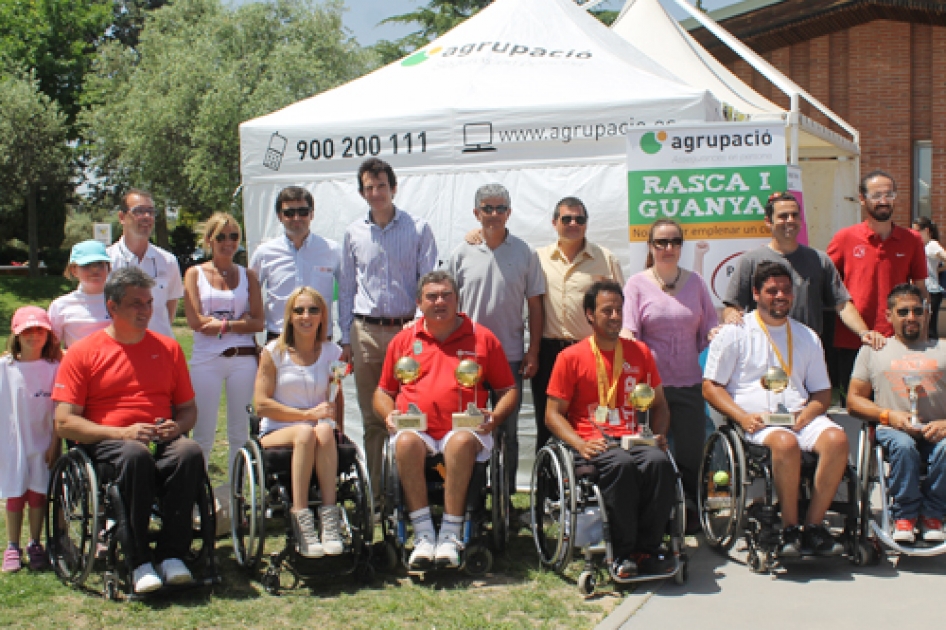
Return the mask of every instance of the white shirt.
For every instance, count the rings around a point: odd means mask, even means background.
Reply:
[[[49,446],[53,437],[53,416],[54,404],[51,398],[53,383],[59,363],[40,360],[28,362],[14,361],[9,355],[0,359],[0,498],[13,498],[21,496],[30,488],[36,485],[29,477],[31,468],[28,464],[28,458],[44,453]]]
[[[49,318],[55,335],[66,348],[70,347],[83,338],[108,326],[111,321],[107,311],[104,294],[91,295],[83,292],[80,288],[56,299],[50,305],[48,311]]]
[[[792,331],[794,352],[789,387],[779,395],[769,392],[761,386],[761,378],[770,367],[779,366],[779,361],[753,312],[744,314],[742,326],[725,325],[711,343],[703,377],[724,386],[737,405],[747,413],[775,411],[778,403],[782,403],[791,412],[801,411],[809,399],[809,393],[831,389],[820,340],[810,328],[795,320],[789,319]],[[769,333],[781,352],[783,359],[788,362],[786,326],[768,326]]]
[[[291,360],[288,350],[280,352],[276,350],[277,340],[268,343],[266,349],[271,355],[276,371],[276,383],[272,398],[283,405],[297,409],[311,409],[328,400],[330,380],[330,365],[341,356],[341,347],[332,342],[323,342],[320,356],[314,364],[302,367]],[[276,430],[299,424],[316,425],[315,421],[286,422],[273,420],[263,417],[260,426],[260,436]]]
[[[239,282],[236,289],[219,290],[213,287],[207,278],[204,269],[197,265],[198,291],[202,315],[221,319],[225,317],[229,320],[241,319],[249,308],[249,296],[247,274],[242,266],[234,265],[239,275]],[[191,362],[191,367],[218,358],[222,352],[232,347],[255,347],[254,334],[229,332],[219,337],[195,331],[193,337],[193,344]]]
[[[277,334],[282,331],[285,305],[290,294],[297,288],[304,286],[312,287],[321,294],[329,310],[327,330],[329,337],[333,335],[332,305],[334,300],[335,284],[339,277],[341,265],[341,250],[337,243],[310,232],[304,241],[301,248],[297,249],[285,234],[262,243],[253,254],[249,267],[256,273],[263,290],[266,330]]]
[[[943,290],[938,281],[938,268],[940,260],[939,254],[945,251],[938,241],[931,239],[924,248],[927,261],[928,273],[926,281],[926,287],[929,292],[934,293],[942,292]]]
[[[111,259],[112,272],[124,267],[135,266],[139,268],[155,280],[155,285],[151,289],[154,307],[148,328],[157,333],[174,338],[166,302],[181,299],[185,293],[177,259],[170,253],[149,243],[143,258],[139,261],[136,255],[128,250],[123,238],[106,249]]]

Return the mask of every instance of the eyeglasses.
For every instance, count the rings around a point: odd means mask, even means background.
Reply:
[[[889,201],[894,201],[897,197],[897,191],[891,191],[887,192],[872,193],[866,196],[867,199],[873,202],[877,202],[885,199]]]
[[[661,238],[653,239],[651,242],[656,249],[664,250],[671,246],[677,247],[681,247],[683,243],[683,237],[675,237],[673,238]]]
[[[563,225],[569,225],[573,222],[577,223],[577,225],[585,225],[587,221],[588,217],[583,215],[564,215],[559,217],[559,219]]]
[[[215,241],[219,243],[223,243],[228,237],[230,241],[236,242],[240,240],[240,234],[236,232],[232,232],[228,234],[222,233],[218,233],[214,238]]]
[[[498,205],[494,206],[488,205],[483,205],[479,207],[479,211],[487,215],[491,215],[495,213],[501,214],[505,214],[509,209],[509,207],[505,205]]]
[[[141,217],[148,216],[152,217],[156,216],[157,212],[154,206],[137,206],[130,209],[129,212],[136,217]]]
[[[425,293],[423,297],[427,301],[436,303],[438,300],[442,299],[446,302],[451,296],[455,295],[453,291],[445,291],[438,293]]]
[[[925,314],[925,308],[922,306],[916,306],[911,308],[899,308],[895,310],[896,314],[900,317],[906,317],[912,312],[913,316],[920,317]]]
[[[294,218],[297,215],[302,218],[308,217],[311,211],[311,207],[301,207],[297,208],[290,208],[282,209],[281,212],[284,217],[290,219]]]
[[[304,315],[307,311],[309,315],[318,315],[321,311],[320,307],[316,306],[310,306],[308,307],[294,307],[292,310],[293,313],[297,315]]]

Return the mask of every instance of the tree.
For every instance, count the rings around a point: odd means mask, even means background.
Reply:
[[[340,0],[314,5],[308,0],[283,0],[245,5],[234,11],[223,7],[220,0],[179,0],[148,14],[136,51],[131,51],[114,41],[101,47],[87,91],[88,112],[83,116],[92,160],[105,185],[115,191],[131,184],[149,189],[159,205],[172,206],[203,216],[227,207],[240,179],[238,124],[356,78],[374,67],[374,55],[360,47],[343,32]]]
[[[374,47],[384,64],[393,62],[424,46],[445,33],[490,4],[493,0],[430,0],[427,5],[412,12],[383,19],[381,24],[393,23],[400,24],[418,24],[420,29],[395,41],[381,40]]]
[[[66,117],[55,102],[40,91],[39,82],[34,75],[0,78],[0,217],[17,224],[25,209],[29,250],[30,275],[38,275],[38,251],[40,244],[38,208],[42,205],[44,212],[44,226],[56,225],[58,216],[58,239],[54,240],[57,246],[61,240],[65,201],[62,195],[70,178],[71,149],[68,143],[68,128]]]

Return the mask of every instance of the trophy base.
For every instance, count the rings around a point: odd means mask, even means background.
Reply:
[[[639,434],[634,435],[625,435],[621,437],[621,449],[628,450],[635,446],[649,446],[654,447],[657,445],[656,438],[652,436],[646,437]]]
[[[767,413],[762,415],[768,426],[775,426],[790,427],[795,425],[795,418],[794,414],[788,413]]]
[[[427,419],[426,414],[411,414],[410,413],[391,416],[396,427],[398,432],[408,430],[423,432],[427,432]]]
[[[452,416],[452,427],[454,431],[474,431],[480,427],[484,421],[484,416],[480,414],[474,415],[463,413],[454,413]]]

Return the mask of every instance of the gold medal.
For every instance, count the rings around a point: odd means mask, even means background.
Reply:
[[[608,415],[609,409],[613,411],[616,407],[617,391],[624,363],[623,352],[623,346],[620,339],[615,347],[612,372],[610,379],[602,356],[593,335],[589,341],[596,360],[596,368],[599,405],[595,415],[597,424],[603,424],[611,419]],[[605,413],[604,417],[599,417],[601,413]]]

